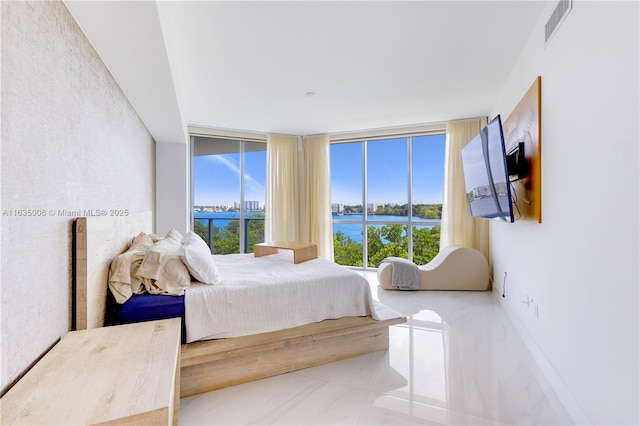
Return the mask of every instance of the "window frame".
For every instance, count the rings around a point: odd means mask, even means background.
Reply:
[[[332,218],[332,235],[333,233],[333,224],[359,224],[362,228],[362,267],[351,265],[345,266],[360,270],[377,270],[377,267],[368,267],[368,225],[407,225],[408,255],[408,260],[413,261],[413,226],[425,225],[425,222],[413,222],[413,137],[440,135],[446,135],[446,123],[434,123],[423,125],[369,130],[365,131],[339,133],[330,135],[330,144],[362,143],[362,153],[361,157],[362,165],[362,220],[344,220]],[[408,210],[407,221],[368,220],[368,143],[382,140],[406,138],[407,148],[407,200]]]
[[[239,235],[239,249],[240,253],[247,253],[248,246],[246,247],[247,236],[245,232],[244,220],[245,210],[244,195],[245,173],[245,142],[254,143],[264,143],[266,153],[267,135],[262,133],[247,132],[222,129],[207,128],[203,127],[189,126],[189,140],[190,144],[189,155],[189,201],[190,205],[189,224],[191,230],[194,231],[194,224],[195,220],[194,215],[195,184],[194,173],[195,141],[195,137],[219,139],[238,141],[239,145],[240,165],[240,190]],[[209,246],[213,251],[213,241],[209,241]]]

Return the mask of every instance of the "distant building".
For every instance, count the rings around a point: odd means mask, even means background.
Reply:
[[[472,191],[472,197],[475,199],[481,198],[488,197],[492,194],[489,187],[485,185],[485,186],[474,187]]]
[[[264,201],[244,201],[244,209],[247,211],[260,211],[264,209]]]
[[[344,204],[334,203],[332,205],[332,214],[343,214],[344,210]]]
[[[500,183],[496,183],[495,187],[497,195],[498,196],[506,196],[507,194],[507,183],[505,182],[498,182]]]

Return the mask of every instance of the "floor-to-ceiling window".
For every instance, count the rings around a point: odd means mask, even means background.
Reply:
[[[416,135],[349,141],[331,144],[331,171],[334,254],[335,261],[342,265],[376,268],[385,257],[403,257],[420,264],[428,263],[438,252],[443,193],[445,134]]]
[[[252,252],[255,243],[264,241],[264,212],[266,165],[266,144],[261,142],[209,137],[193,136],[192,141],[192,186],[193,208],[193,228],[209,245],[213,254],[247,253]]]

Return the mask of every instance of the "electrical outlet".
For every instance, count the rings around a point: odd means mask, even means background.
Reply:
[[[502,287],[502,297],[505,298],[506,298],[506,284],[507,272],[505,271],[504,273]]]

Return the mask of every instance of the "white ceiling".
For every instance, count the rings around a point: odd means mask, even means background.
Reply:
[[[160,142],[185,141],[185,125],[301,135],[338,132],[408,125],[487,115],[512,67],[549,3],[541,1],[356,1],[352,2],[326,1],[253,2],[187,1],[134,2],[66,1],[67,6],[155,138]]]

